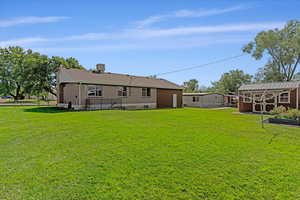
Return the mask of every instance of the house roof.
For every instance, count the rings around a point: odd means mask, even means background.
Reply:
[[[183,96],[202,96],[216,94],[224,96],[223,94],[217,93],[183,93]]]
[[[78,83],[95,84],[110,85],[123,86],[142,87],[146,87],[166,89],[183,89],[183,87],[171,82],[164,79],[151,78],[149,77],[135,76],[123,74],[111,73],[107,72],[103,73],[95,73],[91,71],[86,70],[61,68],[60,70],[59,83]]]
[[[242,85],[239,89],[240,91],[251,90],[271,90],[282,89],[299,88],[300,86],[300,81],[294,81],[292,82],[280,82],[268,83],[254,84]]]

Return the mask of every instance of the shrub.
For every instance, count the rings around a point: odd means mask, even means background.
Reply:
[[[299,120],[300,116],[300,111],[296,109],[289,109],[286,114],[286,116],[288,119]]]
[[[287,112],[287,111],[286,107],[282,106],[281,106],[274,108],[271,112],[270,110],[270,114],[275,115],[275,118],[279,117],[281,115]]]
[[[275,118],[292,119],[295,120],[299,120],[300,118],[300,111],[296,109],[289,109],[287,110],[284,106],[280,106],[274,109],[270,112],[273,115],[275,115]]]

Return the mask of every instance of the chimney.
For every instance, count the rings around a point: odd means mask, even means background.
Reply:
[[[105,71],[105,64],[97,64],[96,67],[96,73],[104,73]]]

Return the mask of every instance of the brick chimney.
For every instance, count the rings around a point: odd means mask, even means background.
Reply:
[[[105,71],[105,64],[97,64],[96,67],[96,71],[94,72],[99,73],[104,73]]]

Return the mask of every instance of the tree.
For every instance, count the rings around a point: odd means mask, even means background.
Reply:
[[[199,92],[199,85],[197,80],[196,79],[192,79],[188,81],[183,83],[184,91],[185,92],[190,93],[194,93]]]
[[[6,95],[10,95],[16,100],[23,99],[25,96],[25,94],[37,96],[41,94],[50,93],[56,95],[55,89],[56,83],[56,73],[59,67],[84,69],[75,58],[69,58],[65,59],[60,57],[55,57],[49,58],[45,55],[41,55],[40,53],[34,52],[31,50],[25,50],[20,47],[9,47],[7,48],[0,48],[0,94]]]
[[[300,72],[298,72],[298,73],[294,75],[294,80],[296,81],[300,81]]]
[[[56,86],[56,74],[60,67],[68,68],[68,69],[72,68],[77,69],[86,69],[81,65],[79,63],[77,59],[71,57],[66,59],[65,59],[62,57],[54,56],[49,59],[49,64],[47,74],[46,76],[48,77],[47,82],[47,83],[44,87],[45,91],[46,91],[56,96],[57,95],[55,90]]]
[[[149,78],[157,79],[157,75],[150,75]]]
[[[30,50],[26,51],[20,47],[10,47],[6,48],[0,48],[0,93],[12,96],[16,100],[24,98],[25,94],[25,90],[23,86],[26,85],[29,80],[26,76],[29,70],[27,69],[28,63],[27,56],[32,53]]]
[[[219,81],[213,82],[212,83],[213,86],[210,89],[209,87],[209,91],[213,91],[218,92],[225,94],[232,93],[236,93],[238,89],[242,84],[246,84],[251,83],[252,77],[251,75],[247,74],[246,74],[241,70],[232,70],[228,72],[223,74],[220,79]]]
[[[264,67],[258,69],[258,72],[256,73],[254,78],[255,82],[267,83],[268,82],[281,82],[285,80],[284,75],[281,73],[273,62],[269,61]]]
[[[277,29],[265,31],[258,33],[254,40],[246,45],[243,49],[244,52],[251,54],[254,58],[258,60],[264,57],[266,52],[270,57],[270,62],[276,69],[275,71],[281,73],[285,81],[289,81],[293,80],[296,70],[300,61],[300,21],[294,20],[287,23],[283,29]]]

